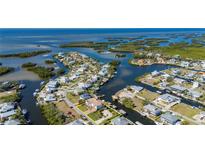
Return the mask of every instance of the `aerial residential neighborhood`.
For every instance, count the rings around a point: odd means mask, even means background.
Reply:
[[[0,125],[24,125],[28,124],[41,125],[205,125],[205,42],[204,44],[205,33],[203,30],[188,31],[184,32],[178,31],[162,31],[144,32],[133,29],[132,33],[125,32],[113,33],[105,33],[99,30],[100,33],[91,33],[85,34],[86,30],[79,31],[79,35],[70,29],[65,29],[58,37],[54,37],[51,32],[58,34],[58,30],[50,30],[40,33],[37,29],[35,39],[29,34],[25,37],[16,36],[12,33],[10,38],[3,37],[5,50],[3,48],[0,58]],[[10,45],[5,43],[13,41],[17,43],[16,49],[14,44],[15,51],[10,51]],[[23,48],[24,41],[28,41],[28,48]],[[24,29],[16,31],[22,31],[23,35]]]

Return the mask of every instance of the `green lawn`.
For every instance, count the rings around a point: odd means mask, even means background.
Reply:
[[[89,114],[87,115],[94,121],[96,121],[102,118],[103,117],[102,110],[98,110]]]
[[[73,103],[78,104],[79,102],[79,96],[75,96],[75,95],[71,93],[67,93],[67,98]]]
[[[133,109],[135,106],[132,100],[128,98],[125,98],[122,102],[123,105],[128,108]]]
[[[201,111],[201,110],[193,108],[191,106],[181,103],[180,104],[176,104],[176,105],[172,107],[172,110],[188,117],[191,118],[195,115],[200,113]]]
[[[84,104],[80,105],[77,107],[82,111],[84,112],[88,110],[88,107]]]

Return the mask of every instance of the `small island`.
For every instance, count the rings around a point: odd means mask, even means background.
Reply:
[[[23,63],[22,68],[26,68],[27,70],[35,73],[42,79],[48,79],[54,76],[56,74],[52,71],[54,71],[54,68],[52,67],[48,67],[40,66],[34,63],[29,62],[24,64]]]
[[[11,67],[9,67],[1,66],[0,69],[0,76],[11,72],[15,69]]]
[[[11,54],[2,54],[1,53],[0,58],[7,58],[11,57],[26,58],[36,56],[42,54],[50,53],[52,51],[50,50],[38,50],[36,51],[26,52]]]
[[[45,59],[45,64],[46,64],[50,65],[55,63],[55,61],[51,59],[47,59],[46,61]]]

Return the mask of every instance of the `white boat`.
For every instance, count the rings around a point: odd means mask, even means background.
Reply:
[[[121,109],[120,109],[119,112],[124,115],[127,113],[123,110]]]
[[[45,81],[43,81],[39,83],[41,84],[39,85],[43,85],[45,82]]]
[[[37,94],[37,92],[34,92],[33,94],[34,98]]]
[[[39,92],[39,89],[36,89],[35,92]]]
[[[136,121],[135,124],[138,125],[144,125],[138,121]]]
[[[20,84],[19,87],[19,89],[24,89],[26,86],[26,84]]]
[[[26,109],[23,109],[22,112],[25,116],[28,112]]]
[[[159,94],[161,94],[163,92],[159,91],[155,91]]]

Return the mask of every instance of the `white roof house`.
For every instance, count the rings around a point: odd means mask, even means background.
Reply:
[[[195,98],[198,98],[202,96],[202,93],[199,92],[194,90],[189,90],[189,95]]]
[[[55,80],[52,80],[47,83],[47,87],[52,88],[56,88],[58,84],[59,83]]]
[[[20,125],[21,124],[19,120],[17,119],[14,119],[6,121],[5,120],[4,125]]]
[[[156,71],[151,72],[152,77],[153,76],[157,76],[160,75],[160,72],[159,72],[155,70]]]
[[[180,78],[174,78],[174,81],[177,83],[181,83],[185,82],[185,80]]]
[[[133,85],[129,87],[133,90],[133,91],[137,93],[143,90],[143,87],[139,86],[138,86]]]
[[[16,109],[15,108],[15,104],[11,103],[3,103],[5,104],[0,104],[0,113],[3,113],[8,111]]]
[[[1,113],[0,114],[0,118],[3,119],[11,116],[16,114],[16,110],[12,110],[7,112]]]
[[[117,117],[115,118],[110,122],[114,125],[128,125],[131,123],[124,117]]]
[[[183,92],[187,89],[186,88],[179,85],[173,85],[169,87],[171,88],[171,89],[175,91],[182,92]]]
[[[147,104],[149,105],[146,105],[143,107],[145,111],[146,111],[156,116],[158,116],[161,112],[161,110],[155,106],[151,104]]]
[[[56,99],[55,95],[51,94],[47,94],[45,98],[44,99],[45,102],[49,102],[56,101]]]
[[[182,100],[178,97],[172,96],[174,95],[166,94],[162,94],[164,95],[160,95],[158,98],[159,101],[161,101],[165,102],[169,104],[170,103],[175,103],[173,102],[180,103],[181,101]]]
[[[193,82],[192,88],[195,89],[193,88],[198,88],[199,86],[199,82]]]

